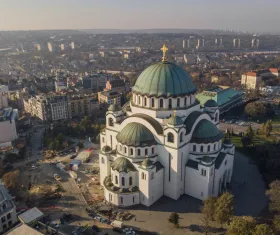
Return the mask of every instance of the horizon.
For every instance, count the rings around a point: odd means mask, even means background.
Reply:
[[[40,2],[33,0],[27,0],[23,2],[18,0],[12,0],[1,4],[0,15],[0,31],[56,30],[82,30],[89,29],[136,30],[159,29],[195,29],[200,30],[204,29],[242,31],[247,31],[253,33],[280,33],[277,24],[280,18],[277,12],[280,6],[280,2],[276,0],[268,0],[264,2],[260,0],[255,0],[253,5],[249,0],[237,0],[234,2],[226,3],[221,0],[214,0],[210,2],[206,0],[202,0],[194,2],[190,0],[177,0],[173,1],[161,0],[134,2],[127,0],[116,1],[110,0],[103,1],[95,0],[83,0],[78,2],[74,0],[41,0]]]

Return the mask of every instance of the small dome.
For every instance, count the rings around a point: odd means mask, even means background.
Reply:
[[[112,150],[111,147],[106,145],[106,147],[105,145],[102,149],[103,152],[110,152]]]
[[[116,137],[117,141],[125,145],[130,146],[143,146],[152,145],[156,143],[156,142],[153,135],[149,129],[145,126],[142,124],[134,122],[128,124],[118,133]]]
[[[145,168],[150,168],[153,164],[153,163],[148,157],[142,162],[141,166]]]
[[[183,125],[184,122],[183,121],[181,118],[175,115],[174,115],[172,116],[168,119],[168,120],[167,124],[173,126],[179,126]]]
[[[212,143],[218,141],[222,139],[224,135],[211,121],[205,119],[201,119],[203,120],[199,121],[194,130],[191,140],[192,143]]]
[[[203,156],[203,158],[201,158],[201,162],[202,162],[207,165],[211,164],[213,162],[213,158],[212,158],[209,156]]]
[[[184,96],[196,93],[196,88],[192,81],[191,77],[185,70],[174,64],[166,61],[164,61],[150,66],[143,71],[138,78],[132,91],[137,94],[150,96],[161,97],[169,97]]]
[[[111,167],[114,171],[115,170],[119,172],[125,172],[127,173],[131,171],[136,171],[135,167],[134,166],[127,158],[123,157],[121,157],[117,158],[111,165]]]
[[[117,104],[111,104],[108,109],[108,111],[114,112],[122,110],[121,109],[121,107]]]
[[[204,107],[218,107],[218,105],[216,101],[211,99],[209,100],[208,100],[204,103]]]

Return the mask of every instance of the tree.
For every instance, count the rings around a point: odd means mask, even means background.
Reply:
[[[269,225],[265,224],[258,224],[260,225],[256,225],[256,227],[255,227],[253,232],[252,235],[272,235],[274,234],[273,231]]]
[[[10,172],[9,172],[3,175],[2,180],[3,183],[6,188],[12,191],[16,189],[17,188],[20,176],[20,174],[19,170],[14,171]]]
[[[217,198],[212,196],[205,200],[203,202],[202,214],[209,218],[209,219],[213,221],[214,220],[215,208],[217,200]]]
[[[179,217],[178,213],[173,212],[168,219],[169,222],[173,224],[175,225],[173,226],[179,227]]]
[[[270,120],[268,120],[265,125],[265,128],[264,129],[266,137],[270,136],[271,133],[273,128],[272,125],[272,121]]]
[[[256,118],[259,117],[273,117],[275,113],[273,107],[269,104],[265,104],[267,103],[256,101],[258,102],[253,102],[246,105],[245,108],[245,112],[248,116]]]
[[[221,226],[226,223],[229,223],[231,218],[233,217],[233,211],[234,207],[233,206],[234,202],[234,198],[233,195],[228,192],[225,192],[217,199],[215,213],[215,219]]]
[[[80,149],[84,148],[84,144],[81,140],[78,144],[78,146]]]
[[[251,125],[247,128],[246,132],[246,136],[248,136],[250,144],[252,144],[254,139],[254,132]]]
[[[254,218],[248,216],[245,216],[241,217],[233,217],[233,218],[228,227],[226,235],[252,235],[253,232],[255,227],[256,222],[254,219]]]

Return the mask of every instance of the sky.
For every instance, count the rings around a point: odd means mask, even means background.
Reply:
[[[61,29],[145,29],[166,28],[199,29],[225,29],[238,30],[264,33],[262,32],[280,33],[279,23],[280,21],[280,0],[0,0],[0,30],[28,30]]]

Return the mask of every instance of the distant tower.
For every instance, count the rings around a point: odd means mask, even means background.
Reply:
[[[259,49],[259,44],[260,42],[258,38],[256,41],[256,49]]]
[[[36,44],[36,48],[39,52],[41,49],[41,48],[40,44]]]
[[[74,50],[75,48],[75,43],[73,42],[71,42],[71,49]]]
[[[234,38],[233,41],[233,47],[235,50],[236,46],[236,40],[238,39]]]
[[[60,47],[61,51],[64,51],[65,48],[63,43],[62,45],[61,43]]]
[[[198,49],[200,46],[200,39],[198,39],[197,44]]]
[[[238,49],[242,48],[241,47],[241,43],[239,38],[238,40]]]
[[[47,44],[49,52],[52,52],[53,50],[52,46],[50,42],[47,43],[49,44]]]
[[[215,42],[215,46],[218,46],[218,39],[216,37]]]
[[[187,42],[187,47],[190,48],[190,39],[188,39]]]
[[[220,38],[220,46],[224,45],[223,44],[223,40],[224,39]]]
[[[205,45],[205,42],[203,37],[202,42],[202,47],[206,46]]]
[[[185,40],[183,40],[183,48],[185,48]]]
[[[251,44],[251,48],[253,49],[255,45],[255,39],[253,37]]]

